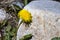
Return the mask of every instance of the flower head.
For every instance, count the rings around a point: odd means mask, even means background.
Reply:
[[[23,9],[24,10],[19,11],[18,16],[21,20],[22,18],[22,22],[23,21],[26,23],[30,23],[32,20],[32,16],[31,15],[27,10]]]

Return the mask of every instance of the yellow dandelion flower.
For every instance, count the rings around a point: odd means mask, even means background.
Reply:
[[[23,9],[24,10],[19,11],[18,16],[20,19],[23,19],[21,20],[27,23],[30,23],[32,20],[32,16],[31,15],[27,10]]]

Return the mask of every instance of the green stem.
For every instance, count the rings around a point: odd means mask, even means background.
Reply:
[[[18,29],[19,27],[23,22],[24,21],[20,20],[18,25]]]
[[[27,5],[28,1],[29,0],[24,0],[24,5]]]

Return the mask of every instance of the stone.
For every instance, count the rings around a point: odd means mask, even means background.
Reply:
[[[23,23],[21,24],[17,32],[17,40],[18,40],[22,37],[27,34],[30,34],[30,32],[33,36],[31,40],[50,40],[55,37],[60,37],[60,3],[59,2],[51,1],[33,1],[31,2],[23,8],[27,10],[31,13],[32,17],[32,22],[27,28],[26,25]]]
[[[53,1],[51,0],[32,0],[35,1]]]
[[[1,23],[5,20],[7,20],[11,18],[12,16],[7,13],[6,12],[4,8],[1,8],[0,11],[0,23]]]
[[[0,9],[0,23],[3,22],[4,19],[6,19],[6,11],[4,9]]]

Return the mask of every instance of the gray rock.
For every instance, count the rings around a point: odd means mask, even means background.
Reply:
[[[10,19],[12,16],[7,13],[6,12],[2,7],[0,10],[0,23],[1,23],[5,20]]]
[[[32,21],[31,25],[28,26],[30,27],[26,27],[24,23],[21,24],[17,32],[17,40],[18,40],[22,37],[27,34],[30,34],[30,32],[33,36],[31,40],[51,40],[51,38],[56,37],[60,37],[60,3],[59,2],[51,1],[32,1],[32,2],[28,4],[28,5],[23,8],[27,10],[32,14]]]
[[[53,1],[51,0],[32,0],[35,1]]]
[[[6,11],[4,9],[0,9],[0,24],[6,17]]]

